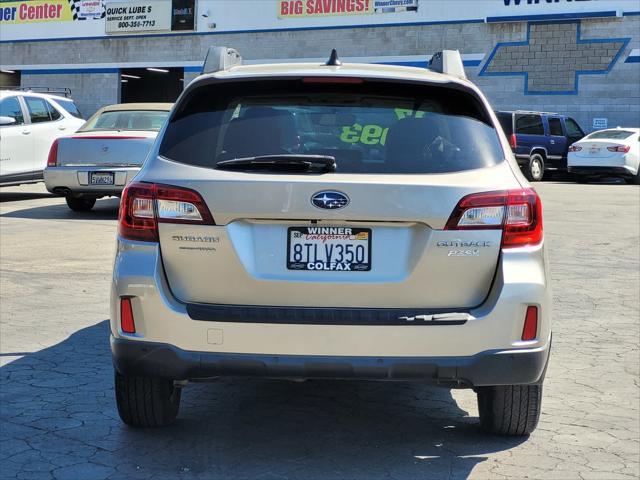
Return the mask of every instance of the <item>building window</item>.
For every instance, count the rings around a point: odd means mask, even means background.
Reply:
[[[176,31],[195,30],[195,0],[172,0],[172,15],[171,30]]]

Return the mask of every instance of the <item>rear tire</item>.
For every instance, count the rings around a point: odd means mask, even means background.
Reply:
[[[639,169],[637,173],[634,177],[625,179],[626,183],[634,185],[640,185],[640,166]]]
[[[588,183],[589,178],[583,175],[575,174],[575,179],[576,183],[580,184],[584,184]]]
[[[95,198],[78,197],[66,196],[66,202],[68,206],[72,211],[77,212],[87,212],[91,210],[94,206],[96,202]]]
[[[528,435],[534,431],[538,423],[541,409],[542,395],[542,385],[507,385],[503,386],[478,387],[477,391],[478,405],[481,428],[486,432],[491,434],[515,436]]]
[[[178,414],[182,389],[174,386],[173,381],[168,379],[128,376],[122,375],[115,371],[115,390],[118,413],[123,422],[133,427],[149,428],[166,426],[174,422]]]
[[[544,160],[542,155],[536,153],[531,155],[528,164],[524,168],[524,174],[526,178],[530,181],[534,182],[541,181],[544,176]]]

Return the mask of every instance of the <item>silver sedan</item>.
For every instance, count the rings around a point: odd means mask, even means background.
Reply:
[[[75,211],[87,211],[92,209],[97,199],[106,196],[119,196],[124,188],[139,171],[156,138],[172,106],[168,103],[132,103],[108,106],[101,109],[92,116],[74,135],[60,138],[53,143],[44,174],[45,183],[48,190],[55,194],[65,196],[69,208]]]

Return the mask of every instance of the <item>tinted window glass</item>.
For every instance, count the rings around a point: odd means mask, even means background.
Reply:
[[[38,123],[50,121],[49,108],[48,110],[47,104],[44,100],[40,98],[30,97],[24,97],[29,111],[32,123]]]
[[[69,100],[62,100],[58,99],[60,100],[56,100],[58,104],[64,108],[68,113],[77,118],[78,118],[82,119],[82,115],[73,101]]]
[[[507,113],[498,113],[497,116],[500,123],[506,135],[509,136],[513,134],[513,114]]]
[[[280,154],[329,155],[335,157],[338,173],[429,173],[459,171],[494,165],[505,158],[496,133],[479,101],[473,95],[441,88],[371,83],[354,85],[305,84],[299,81],[262,82],[223,84],[197,89],[185,100],[170,122],[161,146],[160,155],[181,162],[215,169],[216,162],[237,158]]]
[[[603,131],[599,131],[591,134],[588,138],[591,139],[609,139],[622,140],[628,138],[635,133],[631,131],[619,130],[605,130]]]
[[[48,102],[46,102],[49,110],[49,114],[51,119],[55,121],[56,120],[60,119],[63,115],[54,107]]]
[[[0,102],[0,116],[4,116],[13,118],[16,120],[16,124],[24,124],[24,117],[18,99],[15,97],[10,97],[6,98]]]
[[[565,120],[565,124],[567,131],[567,136],[572,137],[582,137],[585,135],[584,134],[582,130],[574,120],[570,118],[566,118]]]
[[[549,120],[550,135],[557,136],[563,136],[563,132],[561,123],[560,119],[556,118],[549,118],[548,122]]]
[[[93,117],[80,129],[80,131],[97,130],[147,130],[156,131],[161,128],[169,112],[167,111],[153,111],[149,110],[143,111],[132,111],[108,111]]]
[[[544,129],[540,115],[516,115],[516,134],[544,135]]]

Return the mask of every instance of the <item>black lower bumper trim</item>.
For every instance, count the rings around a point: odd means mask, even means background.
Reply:
[[[451,386],[472,387],[494,385],[534,384],[542,382],[550,350],[550,341],[545,348],[501,351],[488,351],[467,357],[349,357],[216,353],[185,351],[171,345],[145,342],[111,337],[111,348],[115,367],[122,375],[159,377],[183,380],[236,376],[303,379],[312,378],[392,380],[422,381]]]
[[[573,166],[568,168],[569,173],[584,175],[595,176],[619,176],[632,178],[635,175],[631,171],[624,167],[607,167],[585,166]]]
[[[466,323],[470,317],[468,311],[460,310],[453,312],[449,309],[363,308],[335,308],[260,306],[201,304],[190,303],[185,306],[190,319],[202,321],[286,324],[347,325],[461,325]]]

